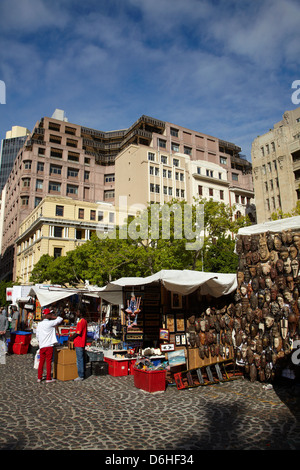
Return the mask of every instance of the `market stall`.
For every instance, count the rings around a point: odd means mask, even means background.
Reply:
[[[238,285],[235,306],[235,329],[234,327],[237,360],[244,368],[245,374],[249,376],[251,381],[259,380],[263,382],[272,381],[280,376],[294,379],[299,375],[299,364],[293,358],[293,352],[299,338],[299,313],[300,301],[299,294],[300,232],[300,216],[269,222],[240,229],[237,236],[236,245],[236,252],[239,257],[237,276]]]

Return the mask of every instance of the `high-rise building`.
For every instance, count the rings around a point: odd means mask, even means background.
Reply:
[[[227,197],[230,204],[235,204],[239,198],[240,209],[245,210],[254,196],[252,183],[251,164],[240,153],[241,149],[236,145],[226,141],[143,115],[127,129],[105,132],[69,123],[62,110],[57,110],[52,117],[44,117],[38,121],[15,159],[11,172],[6,182],[0,279],[16,279],[16,241],[20,234],[19,230],[22,223],[47,195],[69,198],[87,203],[107,202],[117,206],[119,195],[128,197],[128,204],[134,203],[145,204],[152,201],[164,201],[169,197],[189,201],[200,193],[197,186],[190,184],[194,178],[194,168],[191,163],[203,162],[203,168],[208,169],[211,165],[213,171],[208,174],[201,175],[207,184],[211,183],[217,199],[222,199],[222,188],[229,188]]]
[[[262,223],[271,219],[272,214],[280,209],[284,213],[288,213],[294,209],[298,200],[300,199],[300,107],[293,110],[284,112],[282,121],[277,123],[265,134],[256,138],[253,142],[251,152],[252,158],[255,196],[257,216],[257,222]]]
[[[1,144],[0,161],[0,192],[3,188],[11,171],[16,157],[19,151],[23,146],[25,142],[27,137],[31,133],[28,129],[18,126],[13,126],[11,130],[6,132],[6,138],[2,140]]]

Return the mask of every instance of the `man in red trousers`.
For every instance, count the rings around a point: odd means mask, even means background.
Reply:
[[[36,337],[38,341],[39,345],[40,353],[40,358],[38,370],[38,382],[42,382],[42,377],[44,364],[46,361],[46,369],[47,373],[46,378],[46,383],[50,383],[55,381],[51,375],[51,370],[54,346],[55,343],[57,343],[56,332],[55,328],[63,321],[63,318],[59,316],[57,318],[47,307],[43,312],[43,320],[38,324],[36,332]]]

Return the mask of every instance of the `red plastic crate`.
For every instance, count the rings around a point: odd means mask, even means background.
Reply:
[[[20,343],[25,345],[29,345],[31,340],[31,333],[23,332],[17,332],[19,331],[11,333],[11,342],[14,344]]]
[[[140,370],[135,368],[134,371],[134,386],[145,391],[150,392],[165,391],[166,387],[166,370],[154,371],[150,371]]]
[[[21,343],[13,343],[13,344],[9,346],[9,352],[17,355],[21,355],[26,354],[28,353],[29,345],[30,344],[25,345]]]
[[[120,360],[104,357],[104,361],[108,363],[108,374],[112,376],[124,376],[128,375],[128,371],[129,367],[128,360]]]
[[[136,361],[136,359],[129,359],[128,363],[129,369],[128,373],[130,374],[128,375],[133,375],[134,373],[134,368]]]

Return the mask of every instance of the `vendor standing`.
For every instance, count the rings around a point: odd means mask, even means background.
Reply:
[[[5,308],[2,308],[0,312],[0,364],[5,364],[6,362],[6,332],[8,328],[8,319],[7,317]]]
[[[84,380],[85,376],[85,350],[87,335],[87,322],[82,311],[79,310],[77,313],[79,320],[77,324],[75,333],[70,336],[70,340],[73,340],[76,353],[78,376],[74,381],[80,381]]]
[[[46,379],[46,384],[54,381],[52,378],[51,373],[52,360],[54,348],[54,344],[58,343],[57,342],[56,333],[55,327],[63,321],[63,317],[57,316],[51,313],[49,308],[46,308],[43,312],[43,320],[38,324],[36,332],[36,337],[38,341],[40,350],[40,360],[38,370],[38,382],[42,382],[42,377],[44,364],[46,361],[46,368],[47,372]]]

